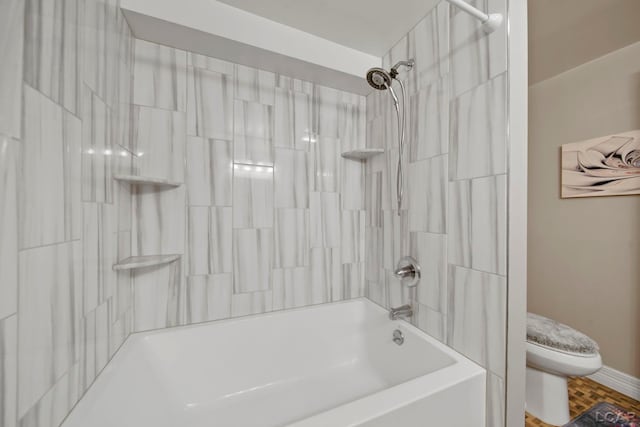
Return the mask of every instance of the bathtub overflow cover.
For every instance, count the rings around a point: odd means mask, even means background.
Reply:
[[[398,329],[395,329],[393,333],[393,342],[394,342],[398,345],[402,345],[404,342],[404,336],[402,332]]]

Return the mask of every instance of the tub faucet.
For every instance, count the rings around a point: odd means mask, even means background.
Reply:
[[[389,318],[392,320],[396,320],[400,318],[409,318],[413,316],[413,310],[411,305],[410,304],[406,304],[395,308],[391,308],[389,312]]]

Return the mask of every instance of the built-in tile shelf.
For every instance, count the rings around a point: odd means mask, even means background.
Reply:
[[[172,181],[162,178],[146,177],[142,176],[126,175],[115,175],[113,179],[123,182],[129,183],[133,185],[152,185],[164,187],[178,187],[183,184],[180,182]]]
[[[113,265],[113,270],[128,270],[168,264],[181,258],[181,254],[170,254],[166,255],[157,255],[135,256],[127,258]]]
[[[344,152],[343,152],[341,157],[353,160],[366,160],[374,156],[384,153],[384,149],[378,148],[366,148]]]

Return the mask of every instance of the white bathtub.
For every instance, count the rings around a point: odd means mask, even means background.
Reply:
[[[63,427],[267,427],[275,426],[306,427],[377,426],[383,427],[410,426],[484,427],[485,423],[485,370],[403,321],[390,321],[385,310],[365,299],[351,301],[131,335],[64,423]],[[404,344],[398,345],[391,340],[394,329],[401,329],[405,338]]]

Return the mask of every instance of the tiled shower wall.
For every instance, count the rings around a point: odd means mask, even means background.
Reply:
[[[365,97],[143,41],[135,41],[133,128],[134,167],[138,175],[159,177],[185,184],[171,190],[140,186],[133,195],[132,254],[182,254],[181,259],[165,266],[138,270],[133,273],[134,330],[139,331],[341,300],[364,295],[364,163],[343,159],[340,152],[365,146]]]
[[[131,331],[130,274],[113,272],[111,265],[120,256],[118,242],[128,241],[131,224],[128,217],[130,196],[128,189],[113,186],[111,174],[131,172],[128,151],[130,87],[133,68],[133,37],[114,0],[3,0],[0,4],[0,135],[0,423],[3,427],[26,426],[57,426]]]
[[[408,298],[391,274],[396,260],[407,253],[419,258],[424,274],[418,293],[416,324],[489,369],[488,426],[501,426],[504,400],[506,283],[506,36],[503,27],[487,38],[474,20],[441,3],[385,57],[385,68],[399,59],[416,58],[415,71],[405,75],[410,95],[405,203],[399,217],[395,209],[396,124],[389,95],[378,91],[365,100],[360,96],[134,39],[114,0],[6,0],[0,8],[0,50],[4,62],[0,70],[0,424],[4,426],[57,426],[130,332],[339,300],[365,294],[385,306],[402,304]],[[111,264],[130,255],[180,253],[180,262],[129,272],[113,272]],[[185,183],[176,189],[114,183],[114,174],[146,175]],[[366,146],[388,150],[365,164],[339,157],[342,151]],[[480,8],[504,12],[504,0],[478,0]]]
[[[405,194],[400,216],[397,211],[395,182],[398,153],[397,121],[389,93],[377,91],[367,97],[367,146],[385,148],[385,154],[372,159],[366,166],[366,284],[368,297],[386,307],[404,304],[412,297],[391,274],[400,256],[410,255],[417,259],[422,269],[422,279],[417,288],[415,324],[422,329],[487,368],[487,427],[504,426],[506,332],[507,140],[506,91],[507,85],[506,24],[490,35],[484,34],[477,20],[442,2],[383,57],[385,69],[404,59],[415,58],[416,64],[410,72],[402,72],[400,77],[407,85],[408,120],[407,145],[405,151]],[[479,0],[472,2],[481,9],[505,14],[506,0]]]

